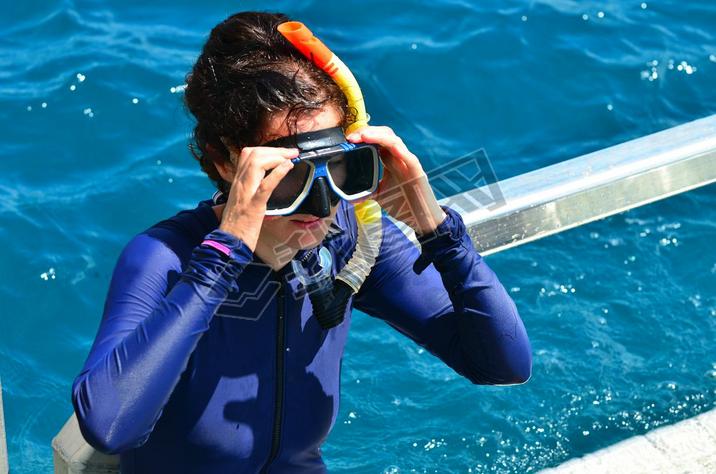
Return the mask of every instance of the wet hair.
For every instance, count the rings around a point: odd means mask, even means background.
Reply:
[[[349,113],[345,97],[340,89],[327,74],[311,63],[277,31],[277,25],[291,20],[282,13],[242,12],[230,16],[212,29],[199,57],[187,77],[184,102],[196,122],[189,148],[203,170],[222,192],[228,192],[229,184],[222,179],[215,165],[218,162],[229,162],[230,154],[222,139],[239,150],[247,146],[257,146],[266,140],[263,134],[271,117],[278,113],[286,113],[286,123],[290,132],[295,134],[297,122],[301,117],[330,105],[337,107],[344,123]]]

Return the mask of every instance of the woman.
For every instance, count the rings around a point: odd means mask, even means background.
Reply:
[[[356,113],[335,81],[300,53],[277,29],[288,19],[285,15],[247,12],[233,15],[214,28],[187,81],[186,104],[196,119],[194,154],[220,191],[212,198],[137,235],[123,250],[114,272],[98,333],[83,370],[73,383],[73,402],[83,437],[96,448],[107,453],[119,453],[122,473],[177,472],[326,472],[319,450],[335,421],[338,410],[340,366],[353,307],[386,321],[476,384],[518,384],[530,378],[531,354],[526,332],[513,303],[492,271],[475,251],[458,214],[437,204],[419,161],[389,128],[365,126],[345,137],[342,131]],[[353,212],[367,193],[414,229],[422,248],[415,247],[388,216],[367,219]],[[377,158],[378,150],[385,169],[379,186],[372,167],[354,168],[356,162]],[[371,265],[356,264],[360,282],[345,277],[344,270],[363,257]],[[377,238],[379,243],[371,260],[369,243]],[[327,150],[331,157],[324,163],[315,157]],[[335,155],[336,146],[345,150],[345,155]],[[408,219],[401,210],[412,209]]]

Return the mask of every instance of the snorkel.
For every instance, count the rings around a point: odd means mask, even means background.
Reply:
[[[357,293],[375,264],[382,241],[381,208],[375,200],[367,200],[354,206],[358,230],[356,247],[350,259],[337,275],[334,282],[330,281],[330,272],[320,271],[314,275],[313,280],[304,278],[309,284],[305,284],[318,322],[326,330],[342,323],[348,301],[353,294]],[[368,125],[369,119],[360,87],[349,68],[300,22],[291,21],[280,24],[277,29],[284,37],[315,65],[328,74],[341,89],[346,97],[349,108],[356,112],[353,121],[345,128],[346,135]],[[300,264],[296,264],[292,266],[297,274],[301,272]],[[323,268],[326,251],[320,261]]]

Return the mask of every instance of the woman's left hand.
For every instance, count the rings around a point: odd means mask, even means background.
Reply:
[[[437,227],[446,218],[446,214],[438,204],[427,177],[417,157],[409,151],[401,139],[395,134],[391,128],[384,126],[367,126],[348,135],[347,140],[353,143],[368,143],[377,145],[384,167],[383,176],[376,192],[372,197],[393,217],[409,225],[419,236],[433,232]]]

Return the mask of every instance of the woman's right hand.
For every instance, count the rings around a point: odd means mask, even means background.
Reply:
[[[241,239],[251,250],[255,250],[265,213],[268,199],[273,191],[279,183],[294,166],[290,160],[298,156],[299,152],[298,148],[256,147],[244,147],[238,155],[230,148],[231,160],[235,167],[235,171],[226,205],[223,210],[220,226],[220,230],[230,233]]]

